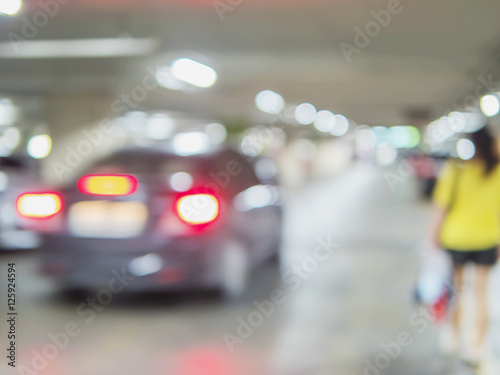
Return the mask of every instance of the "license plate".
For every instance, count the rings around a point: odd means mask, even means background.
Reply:
[[[69,213],[68,222],[70,233],[75,236],[83,237],[104,238],[130,238],[138,236],[143,232],[147,223],[148,214],[148,210],[145,204],[141,202],[121,202],[99,201],[81,201],[70,206]]]

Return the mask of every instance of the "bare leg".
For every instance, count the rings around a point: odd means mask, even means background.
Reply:
[[[489,324],[488,299],[488,287],[489,275],[491,267],[487,266],[476,266],[476,282],[475,289],[476,295],[477,317],[477,322],[478,334],[477,338],[476,347],[479,348],[483,345],[487,332]]]
[[[464,288],[464,272],[465,266],[462,265],[454,267],[454,294],[456,297],[455,305],[454,309],[452,313],[452,323],[455,337],[459,338],[460,329],[460,325],[462,317],[462,300]]]

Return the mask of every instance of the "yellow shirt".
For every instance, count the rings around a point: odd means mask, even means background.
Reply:
[[[461,163],[449,162],[445,165],[434,192],[434,201],[439,207],[448,208],[454,195],[454,200],[441,229],[440,238],[442,247],[449,249],[469,251],[474,250],[484,250],[500,244],[500,166],[498,166],[488,175],[484,175],[484,164],[476,159]]]

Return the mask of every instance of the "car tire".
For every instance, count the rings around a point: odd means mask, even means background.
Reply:
[[[232,300],[242,297],[247,290],[249,281],[250,267],[248,253],[245,247],[241,242],[235,241],[229,241],[224,247],[221,253],[221,291],[225,299]]]

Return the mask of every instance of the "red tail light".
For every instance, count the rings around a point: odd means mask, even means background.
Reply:
[[[47,219],[55,215],[61,211],[63,207],[63,202],[61,197],[59,194],[51,192],[47,192],[43,193],[24,193],[19,196],[16,201],[16,207],[18,214],[26,218],[37,219]]]
[[[78,182],[78,187],[79,191],[85,194],[94,195],[115,196],[132,195],[137,189],[138,183],[136,177],[129,175],[87,175],[80,178]]]
[[[219,215],[220,209],[219,201],[213,194],[205,192],[200,192],[198,193],[194,192],[180,196],[176,201],[174,208],[179,218],[185,223],[196,226],[210,223],[216,220]]]

